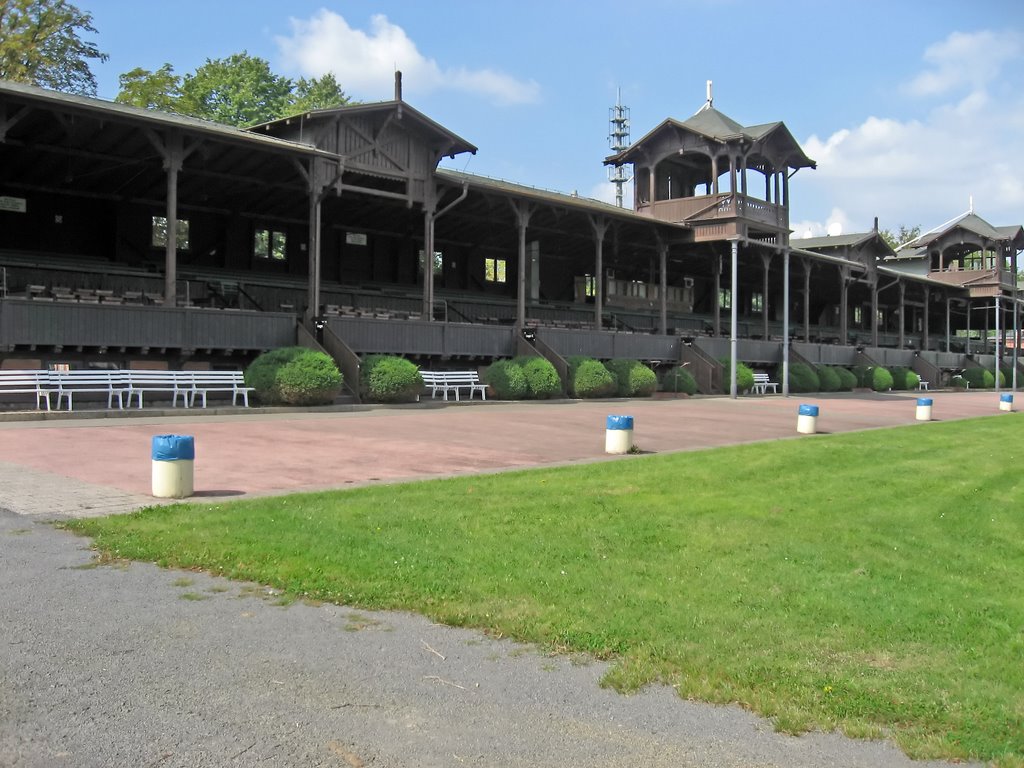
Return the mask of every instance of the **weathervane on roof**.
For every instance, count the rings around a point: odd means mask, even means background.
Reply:
[[[709,79],[706,82],[706,102],[705,107],[710,110],[713,106],[713,81]]]

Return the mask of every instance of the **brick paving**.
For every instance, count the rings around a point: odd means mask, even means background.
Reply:
[[[234,498],[590,461],[619,460],[604,454],[605,416],[625,413],[635,418],[634,442],[643,451],[660,453],[701,449],[737,443],[796,437],[797,406],[804,401],[821,406],[817,430],[826,434],[915,423],[917,393],[851,394],[782,397],[704,398],[454,404],[346,409],[323,412],[201,411],[164,415],[164,411],[116,418],[105,412],[75,414],[75,418],[8,420],[0,422],[0,507],[31,515],[78,516],[125,511],[152,503],[150,438],[157,434],[187,434],[196,437],[195,487],[197,498]],[[937,421],[998,414],[999,394],[990,392],[931,392]]]

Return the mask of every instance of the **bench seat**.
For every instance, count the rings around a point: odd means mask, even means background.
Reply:
[[[472,399],[474,393],[479,392],[482,400],[486,400],[486,393],[487,385],[481,382],[477,371],[427,371],[421,370],[420,373],[425,385],[431,389],[431,398],[435,398],[438,392],[443,393],[443,399],[447,402],[449,392],[454,393],[456,401],[460,401],[460,389],[468,389],[469,399]]]

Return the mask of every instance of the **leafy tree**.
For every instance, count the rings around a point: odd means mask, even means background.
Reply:
[[[244,51],[222,59],[209,59],[193,73],[185,76],[181,86],[183,113],[234,126],[247,126],[275,119],[285,111],[291,97],[292,83],[288,78],[273,73],[267,61],[258,57],[252,57]]]
[[[333,73],[327,72],[319,78],[306,79],[301,77],[294,85],[292,101],[285,113],[277,116],[282,117],[318,109],[324,109],[349,104],[349,99],[339,85]]]
[[[901,224],[897,231],[886,229],[881,230],[880,235],[893,249],[920,236],[921,232],[921,228],[919,224],[909,228]]]
[[[117,102],[142,108],[155,109],[171,112],[181,111],[181,78],[173,73],[173,67],[166,63],[154,72],[139,67],[119,76],[119,92],[115,98]]]
[[[208,60],[194,72],[181,77],[175,75],[171,64],[165,64],[155,72],[139,68],[120,75],[120,90],[115,101],[139,107],[164,110],[242,127],[260,123],[308,111],[347,104],[349,100],[331,72],[317,78],[293,80],[272,72],[266,59],[250,56],[244,51],[224,59]]]
[[[89,65],[90,60],[106,61],[109,55],[99,51],[95,43],[84,41],[79,34],[85,32],[96,33],[90,13],[84,13],[75,6],[63,0],[0,0],[0,78],[76,94],[95,95],[97,84]]]

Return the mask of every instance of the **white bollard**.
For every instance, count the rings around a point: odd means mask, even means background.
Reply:
[[[800,404],[798,412],[797,432],[801,434],[816,434],[816,422],[819,412],[819,407],[814,405],[804,404]]]
[[[633,448],[633,432],[634,420],[632,416],[614,415],[608,415],[606,421],[606,444],[605,451],[609,454],[626,454]]]
[[[916,421],[932,421],[932,412],[933,400],[930,398],[917,398],[916,417]]]
[[[158,498],[187,498],[194,493],[194,440],[193,436],[169,435],[157,435],[152,438],[152,495]]]
[[[1013,412],[1013,395],[1008,393],[1000,395],[1000,402],[999,407],[1000,411]]]

